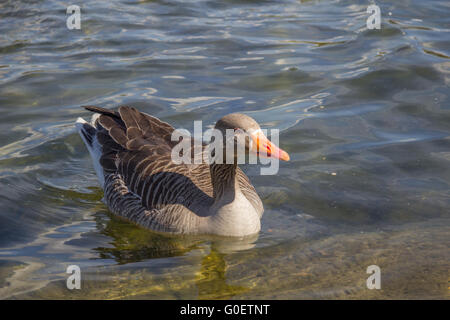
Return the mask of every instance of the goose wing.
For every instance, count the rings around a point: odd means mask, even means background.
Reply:
[[[100,159],[100,163],[104,170],[105,174],[119,174],[128,190],[141,199],[141,204],[148,209],[162,209],[169,204],[181,204],[187,208],[195,202],[212,200],[211,181],[207,164],[174,164],[171,159],[171,150],[179,141],[171,141],[171,135],[175,129],[170,125],[150,115],[143,113],[132,107],[122,106],[116,111],[95,107],[85,107],[86,109],[100,114],[96,121],[97,139],[102,148],[102,155]],[[198,172],[204,172],[200,176]]]

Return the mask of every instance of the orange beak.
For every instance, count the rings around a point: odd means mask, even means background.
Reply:
[[[258,131],[251,135],[253,140],[256,145],[256,148],[258,155],[262,156],[267,155],[267,157],[272,157],[286,161],[290,160],[288,153],[281,149],[280,149],[274,144],[260,131]]]

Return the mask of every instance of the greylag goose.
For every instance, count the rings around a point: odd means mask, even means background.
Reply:
[[[77,118],[76,127],[93,160],[95,170],[104,192],[104,200],[111,212],[146,228],[156,231],[185,234],[211,234],[240,237],[256,234],[260,231],[260,220],[264,211],[262,202],[248,178],[238,166],[236,160],[230,164],[222,163],[178,164],[171,160],[171,149],[178,143],[171,140],[174,129],[171,125],[132,107],[122,106],[116,111],[93,106],[85,106],[84,108],[95,113],[90,123],[81,118]],[[256,121],[249,116],[235,113],[224,116],[216,123],[215,128],[224,133],[229,129],[247,133],[255,142],[256,147],[246,144],[245,151],[258,153],[259,148],[267,149],[267,155],[284,160],[290,160],[288,154],[273,144],[265,137]]]

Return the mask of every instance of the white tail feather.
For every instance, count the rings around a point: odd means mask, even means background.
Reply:
[[[102,150],[100,145],[95,135],[91,137],[92,139],[92,145],[87,141],[84,135],[89,135],[89,133],[83,128],[85,124],[91,126],[94,128],[95,121],[100,114],[94,114],[91,124],[90,124],[82,118],[80,117],[77,119],[75,125],[91,156],[93,163],[95,171],[97,175],[102,188],[104,187],[104,172],[102,167],[100,163],[100,158],[102,154]]]

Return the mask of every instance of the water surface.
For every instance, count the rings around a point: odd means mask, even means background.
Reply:
[[[66,29],[66,1],[9,1],[0,3],[0,298],[69,299],[125,299],[144,298],[165,299],[284,298],[291,299],[404,298],[449,298],[450,188],[450,25],[448,0],[378,1],[382,14],[381,30],[366,30],[368,1],[179,1],[82,1],[81,31]],[[73,125],[77,116],[90,116],[78,106],[89,104],[110,108],[129,104],[179,127],[191,129],[195,119],[210,125],[227,113],[244,112],[258,120],[264,128],[280,128],[280,144],[292,157],[275,176],[260,176],[258,166],[244,167],[265,204],[262,229],[257,237],[236,240],[205,236],[171,236],[154,233],[113,217],[101,201],[102,195],[87,151]],[[82,289],[70,291],[65,286],[67,266],[74,264],[82,268]],[[374,264],[382,269],[382,290],[366,289],[367,267]]]

